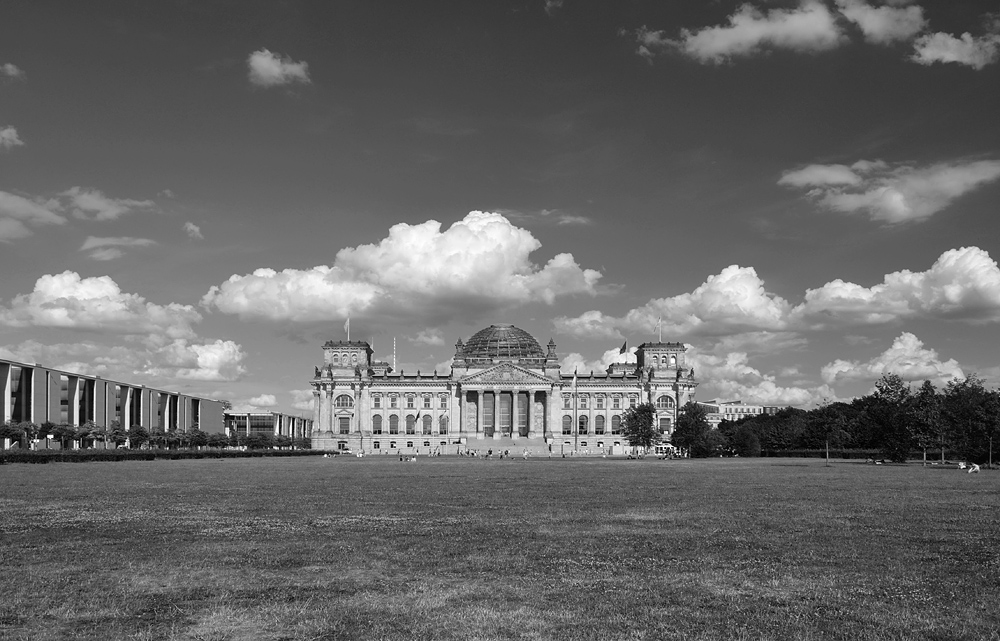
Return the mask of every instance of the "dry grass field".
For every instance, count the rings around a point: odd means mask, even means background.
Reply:
[[[391,458],[210,460],[0,466],[0,639],[71,639],[203,640],[468,639],[1000,639],[1000,472],[968,474],[951,469],[806,460],[744,459],[697,461],[421,459],[409,464]]]

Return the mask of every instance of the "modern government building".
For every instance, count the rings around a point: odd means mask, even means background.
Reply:
[[[603,372],[561,374],[555,343],[550,340],[545,349],[528,332],[508,324],[496,324],[477,332],[466,342],[458,341],[450,373],[396,373],[388,363],[374,360],[371,346],[365,341],[329,341],[323,345],[323,365],[316,368],[312,384],[314,400],[312,443],[313,449],[348,450],[370,454],[404,453],[453,454],[468,450],[509,450],[512,454],[621,453],[626,443],[620,435],[623,412],[646,401],[655,405],[658,430],[669,438],[681,406],[694,399],[696,383],[693,370],[685,367],[685,345],[677,342],[650,342],[638,346],[636,363],[615,363]]]

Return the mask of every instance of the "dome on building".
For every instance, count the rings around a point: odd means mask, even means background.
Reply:
[[[545,359],[546,354],[536,339],[527,332],[510,324],[495,324],[474,334],[464,345],[462,357],[467,360],[502,360]]]

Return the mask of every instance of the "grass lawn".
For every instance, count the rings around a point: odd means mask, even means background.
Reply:
[[[443,458],[406,463],[389,458],[206,460],[0,466],[0,639],[56,639],[271,639],[1000,639],[1000,472],[969,474],[950,469],[790,459],[684,461],[576,459],[486,460]]]

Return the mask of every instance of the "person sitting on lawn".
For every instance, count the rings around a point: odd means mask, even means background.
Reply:
[[[979,473],[980,469],[980,467],[978,464],[974,464],[969,468],[967,473]]]

